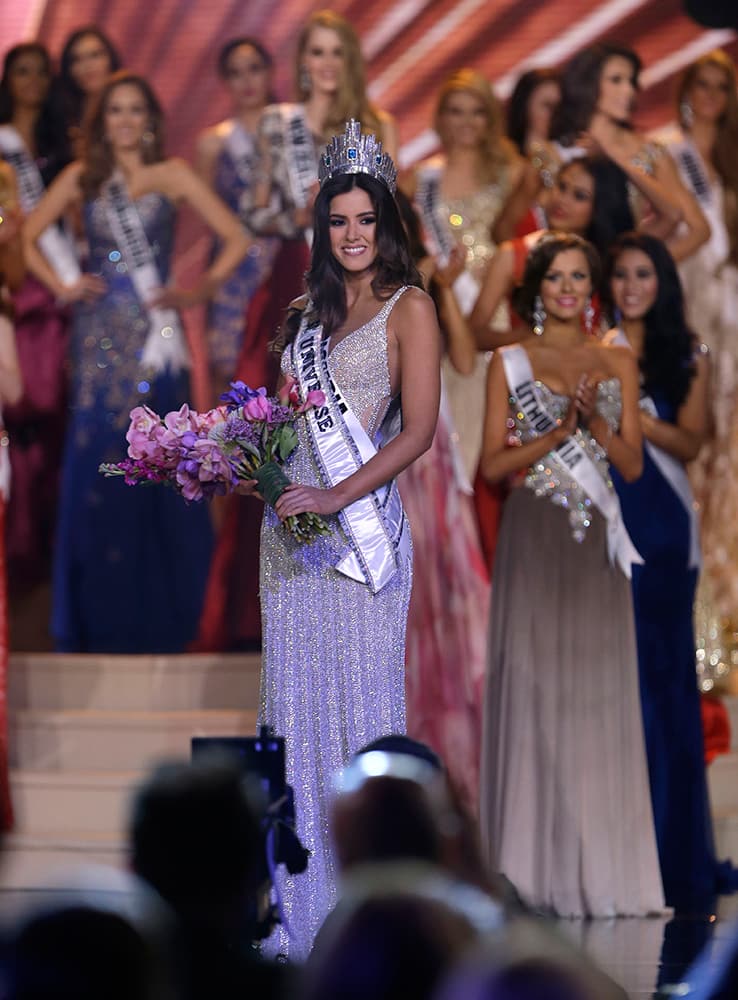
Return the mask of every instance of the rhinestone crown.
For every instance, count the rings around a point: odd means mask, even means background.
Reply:
[[[393,195],[396,188],[397,171],[391,157],[382,150],[382,144],[374,134],[362,134],[360,122],[352,118],[346,125],[345,133],[341,136],[334,136],[320,158],[318,175],[321,186],[330,178],[339,175],[365,173],[383,182]]]

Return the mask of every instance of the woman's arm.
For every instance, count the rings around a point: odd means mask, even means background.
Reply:
[[[196,149],[195,169],[199,177],[210,187],[214,187],[215,168],[218,156],[224,143],[218,131],[218,126],[214,126],[203,131],[198,138]]]
[[[183,308],[206,301],[228,277],[246,254],[251,244],[250,240],[239,220],[183,159],[170,159],[160,166],[164,181],[162,185],[175,200],[185,200],[219,238],[220,250],[193,290],[184,291],[171,286],[163,289],[153,304],[177,308]]]
[[[585,422],[591,434],[607,453],[611,463],[620,473],[626,482],[633,482],[639,478],[643,469],[643,459],[642,436],[639,406],[639,374],[636,360],[630,348],[616,346],[606,347],[601,348],[607,352],[606,361],[611,372],[620,382],[622,402],[622,412],[619,431],[614,433],[605,418],[596,412]],[[587,378],[584,392],[596,392],[597,382]]]
[[[576,429],[578,413],[575,405],[570,406],[565,419],[558,427],[519,446],[509,446],[508,441],[509,391],[501,356],[497,352],[493,357],[488,369],[486,399],[486,407],[480,469],[482,475],[490,484],[501,481],[511,474],[526,468],[556,448]]]
[[[328,489],[320,489],[296,484],[288,488],[277,503],[276,510],[281,519],[307,510],[327,515],[334,513],[390,481],[428,449],[433,439],[439,407],[441,342],[434,305],[430,297],[418,289],[406,292],[393,309],[389,324],[389,335],[395,337],[398,352],[403,419],[401,432],[354,473],[342,482]]]
[[[495,242],[499,244],[515,237],[517,227],[538,198],[543,188],[543,184],[540,173],[528,162],[524,162],[520,169],[519,177],[509,196],[505,202],[492,228],[492,235]]]
[[[23,251],[28,269],[52,292],[60,302],[93,301],[105,291],[105,283],[99,276],[84,274],[71,286],[64,286],[38,246],[37,241],[45,230],[59,221],[79,200],[80,195],[79,180],[82,169],[80,161],[71,164],[59,174],[25,222],[22,232]]]
[[[655,178],[668,189],[679,203],[682,215],[682,224],[675,233],[666,240],[669,251],[676,262],[683,260],[692,254],[710,238],[710,227],[695,197],[685,186],[681,180],[676,167],[669,155],[663,155],[657,160]]]
[[[508,241],[502,244],[496,251],[485,274],[480,292],[468,321],[479,350],[492,350],[510,341],[509,331],[500,332],[490,329],[490,322],[500,304],[512,289],[514,282],[515,253],[512,243]]]
[[[708,358],[700,353],[695,360],[695,374],[691,382],[687,397],[678,411],[676,425],[658,418],[640,409],[640,416],[643,433],[646,439],[682,462],[688,462],[695,458],[707,436],[709,424],[708,390],[709,372]]]
[[[22,379],[16,345],[14,330],[11,320],[6,316],[0,314],[0,404],[14,405],[21,399],[23,388]]]
[[[25,265],[22,251],[21,232],[23,217],[19,207],[15,172],[9,164],[0,161],[0,272],[7,287],[12,291],[20,287],[25,277]]]

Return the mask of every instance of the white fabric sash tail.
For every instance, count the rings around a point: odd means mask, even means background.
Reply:
[[[43,181],[37,166],[29,154],[21,136],[12,125],[2,125],[0,129],[0,152],[14,170],[17,181],[20,205],[26,216],[35,208],[45,192]],[[55,224],[45,229],[38,240],[38,245],[45,258],[63,285],[71,286],[79,280],[81,272],[72,241]]]
[[[308,327],[304,319],[292,347],[294,364],[303,398],[312,390],[322,390],[326,398],[325,406],[309,410],[307,417],[314,454],[326,482],[332,486],[346,479],[374,456],[377,450],[356,416],[346,402],[330,374],[328,363],[328,341],[322,336],[322,326]],[[392,481],[354,502],[339,512],[339,518],[350,542],[350,550],[341,557],[336,567],[339,572],[370,587],[375,595],[385,586],[397,571],[399,557],[410,557],[410,534],[396,482]]]
[[[608,557],[612,565],[617,564],[625,575],[631,578],[631,564],[642,564],[643,560],[633,544],[625,526],[618,497],[613,487],[605,482],[594,463],[574,436],[569,436],[547,455],[553,462],[577,483],[606,520]],[[521,346],[515,345],[500,349],[508,385],[511,394],[533,430],[539,436],[557,427],[557,422],[546,410],[540,399],[527,353]]]
[[[447,264],[456,241],[441,210],[440,201],[441,165],[429,164],[418,173],[416,193],[416,203],[419,210],[430,251],[442,267]],[[463,315],[468,316],[471,312],[479,295],[480,285],[465,268],[454,282],[453,290]]]
[[[235,167],[236,173],[243,184],[250,185],[253,181],[253,173],[256,160],[256,146],[254,138],[243,126],[240,122],[233,119],[230,123],[230,128],[224,142],[225,148]]]
[[[688,568],[693,569],[701,567],[700,533],[699,520],[689,479],[684,465],[673,456],[649,441],[645,441],[644,446],[655,465],[674,491],[686,510],[689,519],[690,539]],[[652,398],[644,394],[640,400],[640,407],[658,419],[658,411]],[[623,346],[631,347],[627,337],[620,328],[608,342]]]
[[[301,105],[280,105],[283,123],[284,147],[285,162],[290,185],[290,191],[296,208],[304,208],[308,205],[311,189],[317,183],[318,177],[318,164],[313,137],[306,119],[304,109]],[[307,228],[304,233],[308,246],[312,246],[313,236],[312,228]]]
[[[149,329],[141,359],[141,366],[161,373],[168,367],[174,374],[190,367],[190,360],[179,316],[174,309],[157,307],[149,304],[162,285],[152,249],[136,206],[131,200],[122,176],[116,171],[103,187],[103,199],[107,218],[137,296],[148,315]]]

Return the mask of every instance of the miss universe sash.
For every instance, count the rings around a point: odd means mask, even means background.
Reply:
[[[17,180],[20,205],[25,215],[32,211],[41,199],[45,190],[42,178],[37,166],[29,154],[20,135],[12,125],[1,125],[0,130],[0,152],[13,169]],[[39,248],[61,282],[66,286],[73,285],[79,278],[81,273],[73,244],[57,226],[53,225],[44,230],[38,240]]]
[[[442,168],[441,163],[429,163],[418,172],[416,191],[416,201],[421,217],[429,249],[442,267],[448,263],[455,241],[444,214],[441,209],[440,187]],[[465,268],[454,283],[453,289],[463,315],[468,316],[475,305],[480,289],[479,284]]]
[[[232,119],[224,144],[226,150],[235,167],[236,173],[243,185],[249,185],[253,183],[253,175],[256,159],[256,144],[254,138],[243,126],[240,122]]]
[[[309,410],[307,417],[313,452],[325,482],[330,486],[340,483],[366,463],[378,452],[375,446],[344,398],[330,373],[328,354],[328,338],[324,338],[321,326],[308,326],[304,317],[292,347],[292,359],[304,399],[310,390],[322,390],[327,398],[324,406]],[[354,502],[339,512],[338,516],[350,543],[349,551],[341,557],[336,567],[339,572],[368,586],[373,594],[379,593],[397,571],[399,557],[408,557],[410,552],[410,534],[396,482],[392,481]]]
[[[631,564],[642,564],[643,560],[631,541],[623,521],[619,500],[612,486],[605,482],[595,464],[574,436],[570,435],[547,455],[552,462],[577,483],[606,520],[608,557],[612,566],[617,563],[627,578],[631,578]],[[538,437],[558,427],[557,422],[548,412],[540,400],[527,352],[519,345],[500,348],[504,369],[510,393]]]
[[[169,367],[174,374],[189,367],[190,361],[180,320],[175,310],[148,305],[152,298],[161,289],[162,283],[155,262],[154,254],[145,232],[138,210],[130,198],[123,177],[116,171],[103,187],[102,197],[108,221],[138,298],[148,315],[149,329],[141,359],[142,366],[160,372]]]
[[[679,460],[646,439],[644,446],[655,465],[674,491],[686,510],[689,519],[690,533],[690,543],[688,569],[699,568],[701,563],[699,520],[695,506],[694,498],[686,469]],[[640,400],[640,407],[658,419],[658,411],[652,398],[644,394]],[[630,344],[624,332],[620,328],[608,339],[608,343],[624,346],[630,348]]]
[[[318,164],[313,136],[308,125],[302,105],[283,104],[278,106],[282,117],[285,166],[289,182],[291,197],[296,208],[305,208],[309,201],[311,188],[315,185],[318,179]],[[312,245],[313,236],[312,229],[305,229],[305,237],[308,247]]]

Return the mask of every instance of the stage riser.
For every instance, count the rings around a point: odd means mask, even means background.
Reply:
[[[143,771],[153,763],[165,757],[189,755],[191,736],[247,735],[256,733],[257,710],[242,711],[162,712],[58,712],[26,710],[14,713],[11,720],[11,762],[14,767],[38,771],[61,772],[88,771]]]
[[[11,785],[19,829],[31,831],[49,831],[61,839],[81,830],[93,836],[126,829],[131,796],[141,777],[139,773],[83,775],[23,772],[11,773]]]
[[[734,864],[738,864],[738,811],[727,815],[714,817],[714,830],[717,856],[719,860],[731,859]],[[735,780],[738,781],[738,773]]]
[[[72,709],[153,711],[219,709],[255,709],[258,705],[260,656],[253,654],[206,655],[174,657],[154,656],[131,657],[18,654],[13,656],[9,673],[9,701],[14,709],[32,709],[67,710]]]

